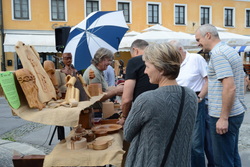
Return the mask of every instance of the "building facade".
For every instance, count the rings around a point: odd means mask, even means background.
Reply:
[[[246,0],[158,0],[72,0],[1,0],[1,6],[3,10],[1,10],[1,41],[0,51],[1,57],[1,70],[4,71],[6,70],[11,71],[19,68],[19,61],[14,48],[16,40],[24,40],[28,44],[33,45],[40,55],[42,62],[47,59],[51,60],[56,62],[56,56],[60,56],[55,47],[55,28],[65,26],[74,26],[84,19],[90,13],[94,11],[106,11],[123,10],[125,19],[129,27],[129,31],[136,31],[140,32],[144,29],[156,24],[160,24],[174,31],[180,31],[193,34],[198,27],[203,24],[208,23],[227,29],[230,32],[246,35],[250,35],[250,1]],[[118,59],[122,58],[126,60],[130,58],[129,53],[116,54]]]

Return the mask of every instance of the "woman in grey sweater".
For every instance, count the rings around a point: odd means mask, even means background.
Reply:
[[[160,44],[151,44],[146,49],[143,56],[146,66],[145,72],[149,77],[151,83],[160,85],[158,89],[146,92],[137,97],[128,116],[124,126],[124,140],[131,142],[126,161],[126,167],[160,167],[165,153],[165,150],[169,142],[172,131],[173,131],[179,110],[181,101],[182,91],[181,87],[177,85],[176,79],[178,75],[180,67],[181,59],[179,52],[175,50],[172,46],[166,43]],[[182,115],[166,162],[163,166],[168,167],[191,167],[190,157],[191,159],[191,138],[196,116],[197,106],[197,95],[190,89],[185,87],[185,96]]]

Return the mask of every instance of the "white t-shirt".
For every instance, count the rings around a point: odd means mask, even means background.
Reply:
[[[204,83],[205,83],[205,79],[204,79],[207,75],[207,63],[205,59],[200,55],[198,54],[190,53],[186,52],[186,57],[182,63],[181,66],[179,74],[176,80],[179,85],[188,87],[194,91],[197,92],[201,91],[202,88]]]

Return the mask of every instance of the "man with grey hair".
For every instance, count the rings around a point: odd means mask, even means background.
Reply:
[[[242,123],[246,109],[244,102],[244,80],[243,63],[241,58],[235,50],[220,40],[216,27],[210,24],[206,24],[201,26],[196,30],[195,35],[196,41],[198,42],[198,46],[202,47],[204,52],[210,52],[211,55],[208,67],[208,103],[210,119],[210,126],[215,165],[215,166],[226,167],[241,167],[241,162],[238,150],[238,145],[239,129]]]
[[[205,167],[204,141],[205,139],[205,128],[206,130],[205,123],[205,97],[207,93],[207,63],[201,55],[187,52],[179,41],[173,40],[168,42],[174,46],[177,51],[181,54],[182,58],[182,62],[179,74],[176,80],[179,85],[188,87],[196,93],[198,101],[198,108],[197,112],[196,121],[192,137],[191,166],[194,167]],[[209,161],[209,166],[213,166],[213,160]]]

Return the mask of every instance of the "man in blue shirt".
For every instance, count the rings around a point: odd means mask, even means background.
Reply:
[[[226,167],[241,167],[241,162],[238,150],[238,145],[239,129],[242,123],[246,109],[244,102],[244,80],[243,63],[241,58],[235,50],[221,41],[218,34],[216,27],[210,24],[206,24],[201,26],[196,30],[195,37],[198,44],[202,48],[204,52],[210,52],[211,55],[208,67],[208,103],[210,119],[210,124],[209,124],[211,132],[212,144],[214,155],[215,166]]]

